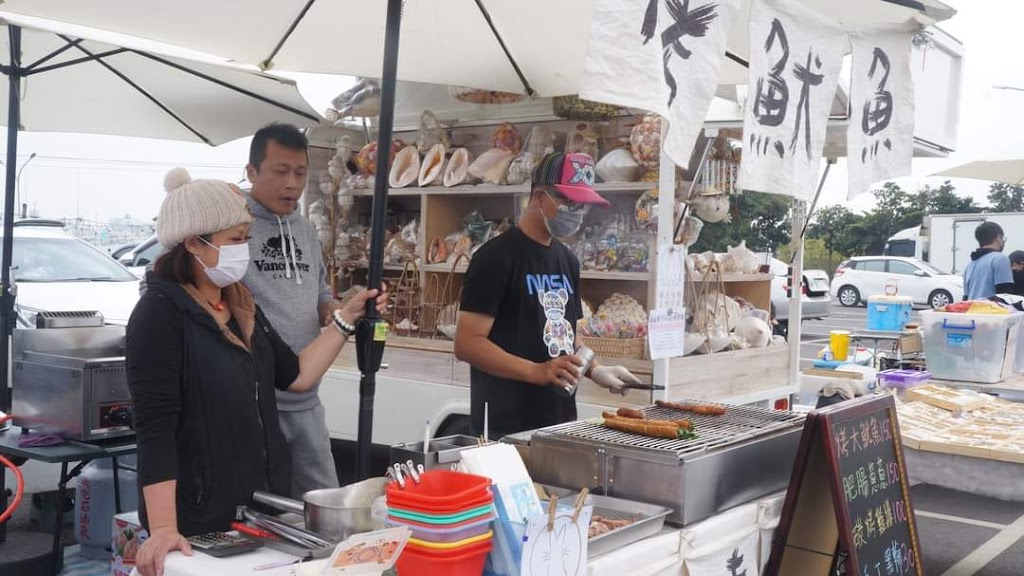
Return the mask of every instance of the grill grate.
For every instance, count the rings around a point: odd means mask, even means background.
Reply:
[[[670,420],[687,419],[693,423],[697,438],[686,440],[677,440],[653,438],[611,429],[593,421],[577,421],[546,428],[542,433],[565,439],[603,443],[664,453],[672,452],[681,458],[698,454],[710,450],[723,448],[775,432],[801,426],[805,420],[805,415],[745,406],[725,406],[726,414],[719,416],[706,416],[657,407],[648,407],[644,411],[648,419],[659,419]]]

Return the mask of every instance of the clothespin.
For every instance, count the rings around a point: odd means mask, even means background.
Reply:
[[[589,495],[589,490],[584,487],[578,496],[574,506],[574,512],[572,518],[573,525],[576,523]]]
[[[548,523],[547,528],[549,532],[554,531],[557,509],[558,497],[553,495],[552,495],[549,501],[548,516]]]

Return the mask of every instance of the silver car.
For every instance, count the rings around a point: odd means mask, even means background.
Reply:
[[[801,313],[802,320],[815,319],[823,319],[830,316],[832,301],[830,293],[830,280],[828,274],[823,270],[808,269],[803,271],[801,307]],[[771,289],[771,298],[774,317],[777,323],[775,332],[784,336],[788,331],[789,309],[790,305],[788,293],[788,264],[772,257],[770,265],[770,271],[775,277],[772,282]]]

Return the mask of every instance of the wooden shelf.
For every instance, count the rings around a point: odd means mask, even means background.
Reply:
[[[760,273],[756,274],[723,274],[722,279],[724,283],[764,282],[773,280],[775,276],[769,273]],[[695,282],[701,282],[701,279],[697,278]],[[708,281],[717,281],[715,278]]]
[[[649,272],[627,272],[605,271],[581,271],[581,279],[604,280],[637,281],[648,281],[652,278]],[[445,273],[452,273],[452,269],[451,265],[447,264],[422,265],[422,270],[426,272]],[[453,272],[457,274],[464,274],[468,267],[459,265]]]
[[[383,270],[388,271],[396,271],[400,272],[404,270],[405,267],[402,265],[388,264],[383,264]],[[339,268],[348,269],[352,269],[367,270],[369,265],[363,264],[356,265],[346,264],[342,264]]]
[[[478,185],[464,185],[452,187],[436,186],[421,187],[413,186],[389,189],[389,196],[395,196],[448,195],[452,196],[481,195],[510,195],[529,194],[529,184],[515,185],[502,185],[480,184]],[[602,194],[640,194],[656,186],[657,183],[631,182],[601,183],[595,185],[595,190]],[[373,189],[353,189],[350,195],[358,197],[367,197],[373,195]]]

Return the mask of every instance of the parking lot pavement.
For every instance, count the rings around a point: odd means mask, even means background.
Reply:
[[[803,322],[801,338],[801,370],[811,366],[822,348],[828,345],[830,332],[834,330],[858,331],[866,329],[866,308],[862,307],[849,308],[833,303],[830,317],[823,320],[807,320]],[[916,309],[911,318],[911,322],[919,322],[921,316]]]

